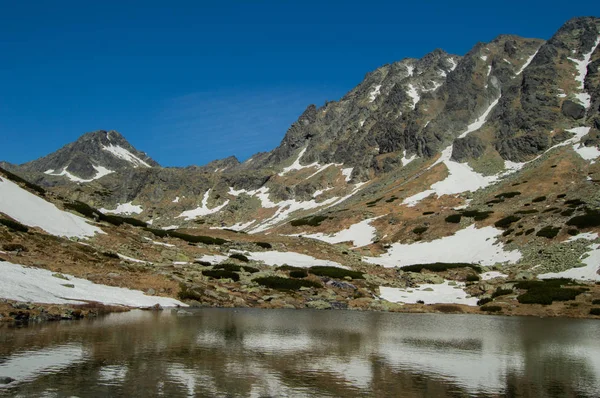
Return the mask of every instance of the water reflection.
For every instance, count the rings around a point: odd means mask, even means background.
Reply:
[[[20,329],[0,328],[0,377],[11,377],[17,381],[0,387],[0,396],[153,396],[176,397],[272,397],[291,396],[325,397],[390,396],[477,396],[600,397],[600,330],[597,321],[457,315],[367,313],[339,311],[250,310],[203,309],[188,317],[178,317],[169,313],[136,312],[111,315],[103,319],[32,326]]]

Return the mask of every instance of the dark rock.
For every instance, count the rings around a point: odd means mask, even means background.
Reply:
[[[8,377],[4,377],[0,376],[0,384],[4,385],[12,383],[15,379]]]
[[[484,154],[485,150],[485,145],[482,140],[478,137],[473,135],[469,135],[463,138],[459,138],[454,141],[452,154],[451,159],[459,162],[463,162],[471,158],[478,158]]]
[[[585,115],[585,108],[581,105],[570,100],[565,100],[562,105],[561,110],[564,115],[572,118],[577,120],[583,118]]]

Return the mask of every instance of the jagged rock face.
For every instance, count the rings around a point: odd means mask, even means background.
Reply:
[[[507,167],[505,161],[522,162],[530,160],[573,135],[566,130],[579,126],[590,127],[589,135],[580,141],[588,147],[600,143],[600,49],[599,43],[600,18],[579,18],[567,22],[548,42],[503,34],[489,43],[478,43],[462,57],[435,50],[420,59],[406,59],[383,66],[365,75],[364,80],[338,101],[328,102],[320,107],[311,104],[288,130],[279,146],[270,152],[256,154],[241,164],[235,157],[212,161],[208,165],[161,169],[148,157],[131,146],[116,132],[89,133],[53,154],[16,169],[39,173],[29,178],[46,186],[55,185],[66,196],[106,208],[131,201],[142,204],[145,210],[140,217],[160,217],[166,225],[186,223],[179,219],[184,212],[197,208],[207,220],[222,223],[239,223],[272,217],[277,221],[285,220],[286,214],[304,214],[326,209],[328,204],[357,193],[362,182],[375,182],[364,195],[378,195],[378,179],[392,178],[415,179],[427,171],[434,158],[482,167],[477,173],[497,174]],[[85,180],[73,191],[72,182],[56,173]],[[99,166],[115,172],[104,178],[87,183],[100,175]]]
[[[25,164],[21,167],[26,171],[40,172],[50,175],[63,175],[74,181],[95,179],[112,172],[120,171],[129,168],[146,168],[160,166],[146,154],[135,149],[122,135],[115,131],[105,131],[101,130],[83,135],[76,141],[47,156]]]

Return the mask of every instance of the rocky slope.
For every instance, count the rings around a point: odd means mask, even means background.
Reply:
[[[97,208],[94,218],[102,222],[101,213],[136,217],[150,228],[131,227],[123,231],[109,227],[109,237],[95,237],[93,244],[159,265],[181,263],[168,275],[196,292],[217,290],[200,300],[220,305],[264,305],[265,289],[255,282],[256,274],[240,272],[239,280],[224,281],[207,278],[202,271],[212,271],[226,258],[241,251],[262,276],[288,276],[289,271],[273,269],[273,264],[302,266],[327,261],[365,273],[366,282],[352,280],[353,288],[333,283],[325,292],[307,289],[293,296],[282,296],[278,305],[301,307],[313,301],[342,302],[351,307],[381,308],[380,297],[390,302],[414,302],[425,293],[401,290],[425,284],[439,297],[450,288],[450,303],[468,304],[491,296],[498,286],[515,294],[501,304],[504,312],[524,313],[515,297],[526,293],[514,281],[535,278],[565,277],[588,281],[599,280],[600,196],[598,192],[600,117],[600,18],[573,18],[548,41],[503,35],[488,43],[479,43],[463,57],[436,50],[419,59],[406,59],[380,68],[366,75],[363,81],[340,100],[309,106],[288,130],[279,146],[269,153],[259,153],[242,163],[233,157],[186,168],[162,168],[114,132],[94,132],[46,157],[23,165],[6,167],[47,189],[66,204],[80,201]],[[224,245],[180,244],[176,234],[202,235],[228,240]],[[404,267],[440,262],[464,265],[456,270],[401,271]],[[143,242],[154,237],[168,237],[172,250]],[[585,313],[595,294],[596,289],[577,297]],[[460,282],[467,295],[459,300],[447,281]],[[310,276],[314,283],[330,283],[330,279]],[[572,310],[567,304],[555,310],[563,314]],[[193,264],[193,259],[208,255],[202,264]]]

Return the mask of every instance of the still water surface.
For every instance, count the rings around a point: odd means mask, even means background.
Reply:
[[[0,377],[12,377],[15,382],[0,386],[0,396],[38,397],[153,397],[451,397],[484,396],[533,397],[600,397],[600,322],[592,320],[553,319],[465,315],[401,314],[344,311],[203,309],[194,311],[192,316],[177,316],[168,311],[157,313],[137,311],[91,320],[38,325],[21,328],[0,328]]]

